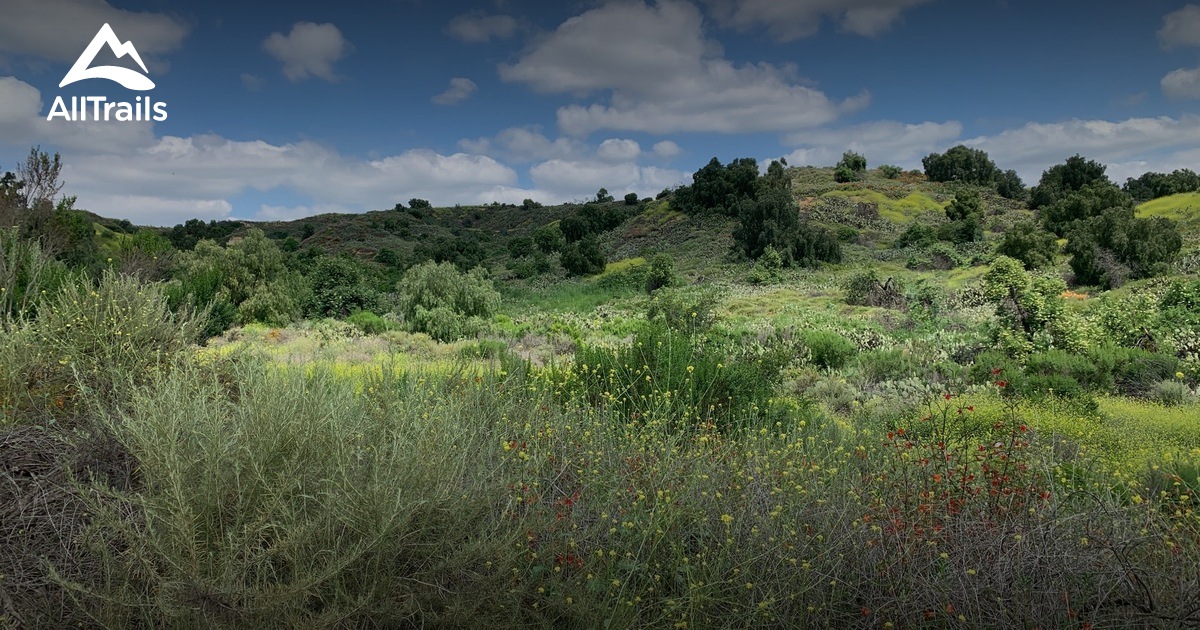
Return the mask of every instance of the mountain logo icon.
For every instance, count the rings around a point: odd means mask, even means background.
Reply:
[[[59,84],[59,88],[86,79],[107,79],[118,83],[127,89],[141,91],[150,90],[155,87],[155,83],[146,76],[128,68],[106,65],[89,67],[102,47],[107,45],[118,58],[130,55],[143,72],[149,73],[132,42],[120,42],[110,25],[106,22],[100,29],[87,47]]]

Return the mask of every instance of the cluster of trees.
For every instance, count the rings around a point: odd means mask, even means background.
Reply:
[[[1169,174],[1153,172],[1148,172],[1137,178],[1128,178],[1122,188],[1127,193],[1138,203],[1176,194],[1200,191],[1200,175],[1189,169],[1178,169]]]
[[[844,183],[860,180],[863,176],[867,168],[867,161],[865,156],[851,151],[847,151],[843,155],[841,159],[835,167],[835,182]]]
[[[1129,279],[1150,277],[1162,273],[1182,248],[1182,240],[1174,222],[1162,217],[1140,219],[1135,217],[1135,199],[1108,179],[1105,165],[1076,155],[1048,169],[1032,192],[1031,205],[1045,231],[1067,239],[1066,252],[1071,256],[1070,265],[1078,283],[1111,287],[1119,286]]]
[[[963,145],[958,145],[947,150],[944,154],[932,153],[921,160],[926,176],[930,181],[941,182],[960,182],[973,185],[994,187],[1001,196],[1010,199],[1022,199],[1025,194],[1025,187],[1015,170],[1001,171],[984,151],[967,147]]]
[[[693,184],[675,189],[672,199],[673,207],[690,214],[713,213],[737,218],[738,225],[733,234],[737,251],[755,261],[769,251],[777,252],[783,265],[813,265],[823,262],[839,262],[842,256],[840,245],[835,235],[825,229],[802,220],[791,191],[791,180],[786,173],[782,161],[773,161],[761,177],[755,158],[738,158],[723,166],[715,156],[708,164],[693,174]],[[865,157],[861,165],[865,170]]]

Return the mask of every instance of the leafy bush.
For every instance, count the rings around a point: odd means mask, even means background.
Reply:
[[[313,293],[313,297],[310,312],[319,317],[345,317],[354,312],[376,310],[381,304],[381,296],[367,285],[366,278],[366,269],[357,261],[343,257],[330,257],[326,256],[319,259],[310,277]]]
[[[72,280],[65,264],[56,260],[43,250],[37,241],[21,238],[18,227],[0,228],[0,328],[12,327],[20,320],[34,317],[46,296],[54,294],[63,284]]]
[[[997,170],[995,165],[984,151],[967,147],[963,145],[958,145],[947,150],[945,154],[932,153],[922,159],[925,174],[929,181],[940,182],[960,182],[978,185],[990,185],[995,181]]]
[[[883,165],[879,167],[879,169],[881,175],[888,179],[896,179],[903,173],[903,169],[901,167],[893,165]]]
[[[589,234],[577,242],[571,242],[563,248],[560,261],[564,269],[571,275],[594,275],[603,272],[606,264],[606,260],[594,235]]]
[[[897,381],[920,375],[921,371],[921,361],[912,352],[905,349],[894,348],[892,349],[869,350],[858,354],[856,359],[857,365],[863,377],[869,382],[876,383],[887,381]]]
[[[453,264],[426,262],[409,269],[397,285],[398,313],[409,331],[423,332],[438,340],[449,341],[479,332],[486,328],[486,321],[499,306],[500,296],[483,269],[477,268],[463,274]]]
[[[1059,246],[1053,234],[1043,230],[1032,222],[1024,221],[1015,224],[1008,230],[997,248],[997,253],[1021,261],[1027,270],[1035,270],[1051,266],[1059,250]]]
[[[926,247],[936,242],[939,238],[937,229],[931,226],[918,222],[913,222],[906,229],[894,242],[894,248],[917,247]]]
[[[205,328],[205,313],[186,308],[177,313],[169,307],[160,285],[143,283],[136,278],[105,270],[96,285],[85,279],[64,284],[47,301],[37,318],[14,332],[14,344],[5,360],[12,372],[0,386],[0,402],[7,400],[18,406],[56,413],[74,411],[74,403],[84,391],[108,401],[116,386],[149,379],[197,341]]]
[[[818,330],[810,330],[803,333],[803,342],[808,351],[809,360],[817,366],[834,370],[841,369],[857,352],[857,348],[853,342],[834,332]]]
[[[347,322],[357,327],[367,334],[380,334],[389,330],[392,328],[392,323],[370,311],[356,311],[346,318]]]
[[[660,253],[654,256],[650,262],[650,268],[646,280],[645,288],[647,293],[652,293],[661,288],[673,286],[678,282],[678,278],[675,274],[674,269],[674,259],[669,255]]]
[[[867,169],[867,159],[862,155],[852,151],[846,151],[836,166],[845,168],[854,173],[856,178],[860,176]]]

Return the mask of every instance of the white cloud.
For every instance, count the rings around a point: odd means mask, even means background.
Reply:
[[[557,111],[558,127],[567,134],[580,135],[603,129],[665,133],[684,131],[735,133],[763,131],[790,131],[828,123],[843,113],[864,107],[870,99],[865,93],[839,103],[807,85],[797,75],[795,67],[763,63],[738,66],[723,57],[718,43],[704,38],[702,15],[693,5],[675,0],[662,0],[653,8],[639,1],[607,4],[567,20],[515,63],[499,65],[500,77],[506,81],[525,83],[540,92],[564,92],[582,96],[597,92],[610,94],[609,104],[569,105]],[[612,33],[621,33],[621,44],[615,44]]]
[[[450,80],[449,87],[443,92],[432,97],[431,101],[436,104],[445,105],[454,105],[462,102],[471,96],[477,90],[477,85],[470,78],[456,77]]]
[[[262,204],[255,217],[260,220],[277,221],[288,221],[321,214],[334,213],[354,213],[355,209],[338,204],[320,204],[308,206],[303,205],[295,206],[285,206]]]
[[[668,140],[664,140],[653,145],[652,149],[654,154],[663,158],[671,158],[679,155],[682,153],[682,149],[675,142]]]
[[[792,134],[785,138],[786,143],[800,148],[785,156],[790,164],[824,166],[835,164],[845,151],[854,151],[867,156],[870,165],[895,164],[909,168],[919,168],[921,158],[935,151],[943,151],[960,137],[964,127],[957,120],[943,123],[927,122],[916,124],[907,124],[895,121],[875,121],[850,127],[835,129],[820,129]]]
[[[481,12],[473,12],[453,17],[447,26],[446,32],[457,39],[470,43],[486,43],[493,39],[507,39],[516,34],[520,23],[514,18],[507,15],[487,15]]]
[[[1132,118],[1117,122],[1098,120],[1073,120],[1055,123],[1032,123],[994,135],[975,138],[963,143],[985,150],[1000,168],[1013,168],[1028,182],[1036,182],[1044,170],[1077,153],[1110,166],[1109,175],[1113,178],[1140,175],[1142,171],[1126,173],[1140,164],[1154,164],[1153,170],[1172,170],[1196,164],[1194,160],[1189,163],[1186,159],[1199,153],[1192,148],[1200,145],[1200,115],[1185,115],[1180,117]]]
[[[640,145],[635,141],[628,139],[614,139],[605,139],[599,146],[597,150],[597,157],[602,160],[608,162],[623,162],[635,160],[641,153]]]
[[[1200,5],[1190,4],[1178,10],[1164,16],[1162,26],[1158,33],[1159,42],[1166,48],[1180,46],[1200,46]]]
[[[1188,69],[1177,69],[1167,74],[1161,81],[1161,89],[1166,96],[1179,99],[1200,99],[1200,67]]]
[[[506,128],[491,138],[486,137],[459,140],[458,147],[463,151],[500,157],[512,162],[524,163],[555,158],[563,158],[581,155],[587,152],[582,142],[571,138],[561,137],[551,140],[541,132],[540,126],[531,126]]]
[[[100,151],[122,151],[148,145],[153,142],[153,123],[109,123],[93,121],[68,122],[57,118],[53,121],[47,121],[45,105],[37,88],[13,77],[0,77],[0,144],[27,147],[34,144],[51,144],[67,150]]]
[[[296,22],[287,36],[277,32],[273,33],[263,41],[262,46],[265,51],[283,64],[283,73],[292,82],[314,77],[320,78],[330,82],[335,82],[339,79],[334,70],[333,64],[344,57],[351,49],[351,45],[344,38],[340,30],[331,23],[317,24],[310,22]]]
[[[932,0],[812,0],[789,2],[774,0],[707,0],[713,19],[720,24],[744,30],[764,26],[772,36],[781,41],[789,41],[814,35],[819,31],[823,20],[828,19],[836,21],[841,31],[864,36],[875,36],[887,31],[899,20],[904,10],[926,3]]]
[[[6,0],[0,25],[0,52],[33,56],[52,61],[70,63],[74,62],[86,47],[102,24],[109,23],[121,41],[131,41],[148,64],[157,56],[179,48],[188,30],[184,24],[168,16],[156,13],[128,11],[114,8],[103,0]]]
[[[690,179],[691,173],[677,170],[640,166],[632,162],[612,163],[589,159],[579,160],[569,160],[553,159],[534,165],[529,171],[536,187],[547,192],[551,197],[559,199],[591,199],[600,188],[605,188],[615,196],[620,197],[629,192],[636,192],[640,197],[653,196],[665,188],[676,185]]]

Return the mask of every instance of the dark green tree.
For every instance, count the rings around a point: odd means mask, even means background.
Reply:
[[[984,186],[991,186],[997,177],[997,168],[984,151],[960,145],[948,149],[945,154],[932,153],[922,160],[926,176],[930,181],[941,182],[960,182]]]
[[[565,237],[557,224],[547,224],[536,229],[533,234],[533,239],[539,250],[548,255],[554,252],[562,250],[566,243]]]
[[[1015,170],[1010,169],[1002,172],[998,172],[996,178],[996,189],[998,194],[1005,198],[1015,200],[1024,200],[1028,193],[1021,179]]]
[[[1100,163],[1086,159],[1077,154],[1063,163],[1052,167],[1044,172],[1038,184],[1030,191],[1031,195],[1030,208],[1035,210],[1055,203],[1063,197],[1071,193],[1096,184],[1112,184],[1105,174],[1106,167]]]
[[[595,275],[604,271],[606,264],[606,260],[594,235],[588,235],[579,241],[568,244],[562,251],[560,261],[564,269],[571,275]]]
[[[1132,217],[1133,211],[1133,200],[1105,178],[1104,180],[1086,184],[1079,189],[1066,191],[1058,195],[1053,203],[1042,206],[1036,214],[1046,228],[1060,237],[1066,235],[1076,221],[1084,221],[1102,214],[1108,209],[1117,208]]]
[[[975,191],[968,189],[961,189],[945,210],[949,223],[945,224],[939,232],[941,239],[957,243],[964,243],[973,242],[982,239],[982,222],[983,209],[982,202],[979,196]]]
[[[431,204],[428,200],[417,198],[413,198],[409,200],[409,208],[414,209],[421,209],[432,208]]]
[[[600,188],[595,197],[595,203],[610,203],[614,201],[614,197],[608,192],[606,188]]]
[[[1020,261],[1027,270],[1033,270],[1045,268],[1052,265],[1059,249],[1055,236],[1034,223],[1026,221],[1015,224],[1005,235],[997,247],[997,253]]]
[[[630,206],[637,205],[639,201],[638,193],[631,192],[624,195],[624,200],[625,204]]]

